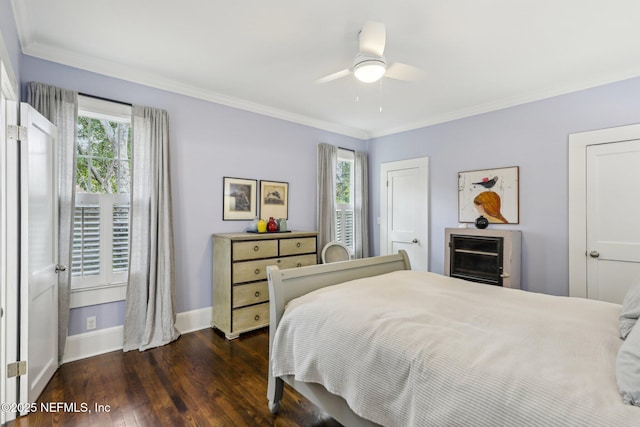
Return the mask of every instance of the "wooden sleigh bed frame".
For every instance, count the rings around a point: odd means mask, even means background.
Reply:
[[[354,426],[373,426],[378,425],[361,417],[352,411],[344,399],[327,391],[323,386],[315,383],[307,383],[295,380],[292,376],[276,377],[272,376],[271,359],[272,349],[275,332],[282,317],[287,303],[293,299],[317,289],[356,279],[374,276],[401,270],[411,270],[408,254],[401,249],[398,254],[311,266],[302,268],[281,270],[276,266],[267,266],[267,271],[270,300],[269,365],[267,397],[270,411],[275,414],[279,411],[285,382],[310,401],[326,412],[343,425]]]

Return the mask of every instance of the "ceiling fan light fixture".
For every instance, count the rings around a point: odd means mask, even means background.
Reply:
[[[357,63],[354,67],[353,72],[356,78],[362,82],[367,83],[371,83],[379,80],[385,73],[386,69],[384,61],[379,59],[368,59]]]

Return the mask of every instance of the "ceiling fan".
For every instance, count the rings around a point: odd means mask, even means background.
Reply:
[[[419,69],[409,65],[396,62],[388,64],[383,54],[386,42],[386,29],[383,23],[371,21],[366,21],[359,33],[359,51],[354,60],[351,68],[345,69],[328,75],[316,80],[316,83],[325,83],[353,74],[359,80],[366,83],[370,83],[380,80],[383,76],[398,80],[413,81],[420,79],[424,73]]]

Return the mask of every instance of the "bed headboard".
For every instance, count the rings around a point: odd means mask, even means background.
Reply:
[[[270,323],[272,332],[277,327],[286,305],[290,300],[320,288],[356,279],[378,275],[400,270],[407,270],[411,269],[408,255],[404,250],[400,250],[398,254],[360,259],[281,270],[276,266],[270,266],[266,268],[268,280],[270,307]]]

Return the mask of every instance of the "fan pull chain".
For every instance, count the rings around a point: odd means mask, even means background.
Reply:
[[[382,113],[382,79],[380,79],[379,82],[379,112]]]

